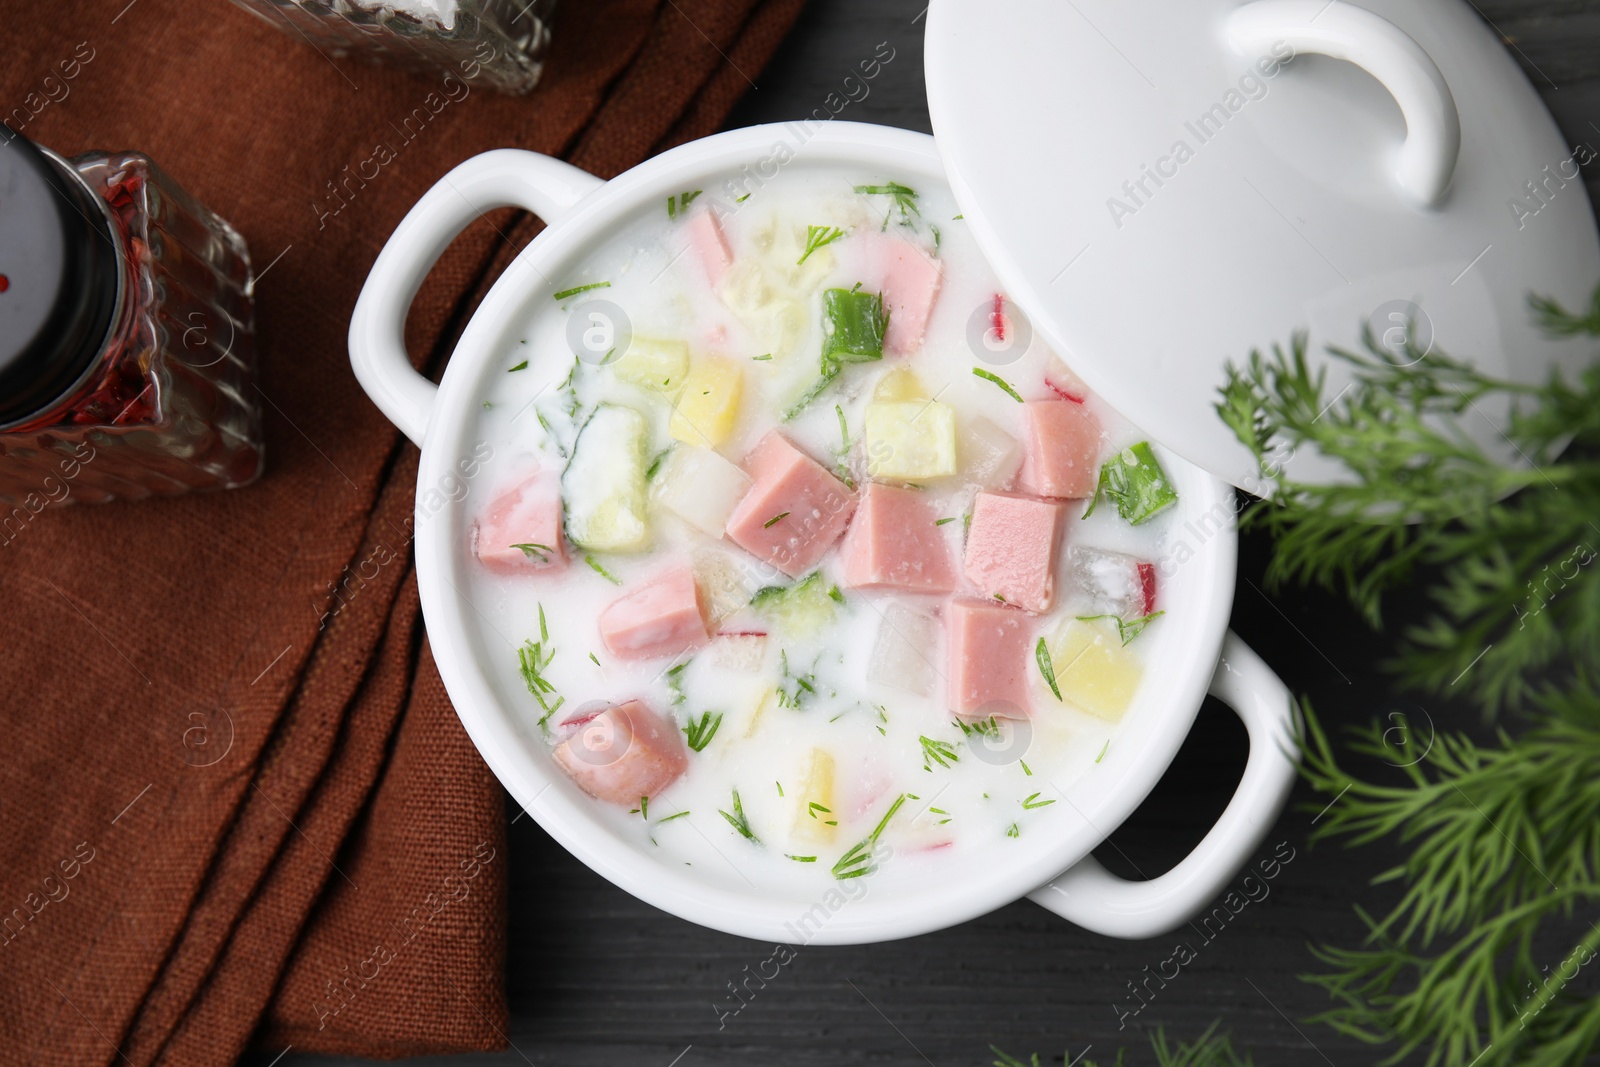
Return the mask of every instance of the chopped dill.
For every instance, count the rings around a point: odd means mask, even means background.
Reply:
[[[834,877],[839,880],[861,877],[872,873],[875,869],[871,862],[871,853],[882,833],[907,799],[906,794],[902,793],[897,797],[873,831],[844,854],[831,869]]]
[[[847,234],[846,230],[838,227],[820,226],[810,225],[807,229],[806,247],[801,257],[797,260],[796,265],[801,265],[816,251],[843,238]]]
[[[1045,637],[1040,637],[1037,643],[1035,651],[1035,658],[1041,674],[1058,702],[1063,702],[1063,698],[1058,685],[1053,666],[1052,658]]]
[[[761,843],[759,839],[753,832],[743,809],[739,793],[735,788],[732,792],[732,813],[718,809],[719,814],[739,833],[748,840],[757,844]]]
[[[702,752],[716,734],[723,720],[723,712],[714,713],[706,710],[698,720],[691,718],[688,724],[683,728],[689,747],[696,752]]]
[[[974,375],[998,386],[1019,403],[1023,402],[1022,396],[1011,384],[1001,377],[983,368],[974,367],[971,371]]]
[[[559,303],[581,293],[602,288],[609,288],[612,284],[608,281],[602,281],[578,286],[555,293],[552,298]]]
[[[924,735],[919,737],[924,761],[924,771],[932,771],[932,764],[936,764],[942,768],[946,768],[959,761],[959,756],[954,747],[947,742],[932,739]]]
[[[608,581],[615,585],[622,586],[622,581],[611,573],[592,555],[585,555],[585,561],[589,567]]]

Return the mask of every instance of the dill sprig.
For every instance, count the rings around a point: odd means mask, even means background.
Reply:
[[[1235,1051],[1229,1033],[1219,1033],[1220,1022],[1213,1022],[1194,1041],[1169,1044],[1164,1028],[1158,1026],[1149,1039],[1155,1067],[1253,1067],[1251,1056]],[[993,1067],[1044,1067],[1037,1052],[1025,1061],[1009,1055],[996,1046],[990,1045],[991,1050],[997,1058],[993,1062]],[[1097,1067],[1097,1060],[1085,1059],[1086,1049],[1075,1058],[1070,1051],[1061,1057],[1062,1067]],[[1108,1067],[1123,1067],[1127,1050],[1119,1048],[1114,1061],[1108,1061]]]
[[[538,702],[544,714],[537,721],[541,729],[547,729],[549,720],[564,703],[566,699],[558,693],[552,683],[544,675],[544,671],[551,665],[556,649],[549,644],[548,629],[542,603],[539,607],[540,641],[527,640],[517,651],[519,670],[528,689]]]
[[[933,763],[945,769],[959,761],[959,756],[954,746],[947,742],[930,738],[924,735],[919,736],[925,771],[931,771]]]
[[[1528,702],[1535,675],[1565,657],[1572,663],[1600,661],[1600,583],[1578,579],[1600,548],[1600,530],[1590,521],[1600,510],[1600,365],[1591,365],[1572,379],[1556,374],[1539,386],[1495,378],[1436,351],[1409,351],[1405,361],[1379,346],[1369,328],[1363,352],[1333,351],[1354,376],[1349,387],[1329,398],[1325,370],[1310,370],[1304,337],[1230,369],[1216,410],[1254,455],[1273,499],[1251,505],[1242,522],[1272,532],[1277,544],[1266,575],[1273,587],[1296,581],[1346,593],[1374,626],[1381,622],[1382,597],[1425,567],[1441,575],[1431,594],[1438,612],[1423,625],[1410,628],[1394,665],[1411,685],[1442,691],[1471,668],[1475,695],[1489,714]],[[1462,432],[1461,419],[1497,404],[1510,407],[1500,424],[1507,442],[1529,465],[1509,466]],[[1534,309],[1550,333],[1600,337],[1599,292],[1582,316],[1537,299]],[[1349,476],[1329,485],[1309,485],[1286,477],[1284,456],[1313,449],[1344,466]]]
[[[756,844],[761,844],[760,840],[753,832],[744,811],[738,791],[735,788],[732,792],[732,813],[718,809],[719,814],[739,833],[748,840]]]
[[[807,229],[806,245],[803,254],[797,261],[796,265],[802,265],[816,251],[845,237],[848,232],[844,229],[837,227],[809,225]]]
[[[1384,839],[1400,845],[1406,859],[1375,879],[1402,888],[1398,902],[1380,917],[1356,909],[1369,931],[1360,947],[1315,947],[1323,971],[1305,978],[1326,991],[1334,1005],[1317,1018],[1342,1033],[1426,1064],[1555,1065],[1587,1062],[1600,1047],[1600,994],[1571,978],[1600,948],[1600,677],[1600,585],[1585,572],[1600,538],[1590,518],[1600,510],[1600,364],[1531,385],[1499,379],[1437,352],[1382,350],[1368,330],[1362,353],[1334,352],[1350,371],[1351,383],[1330,399],[1324,372],[1309,369],[1303,338],[1231,370],[1217,410],[1254,454],[1272,500],[1252,505],[1244,520],[1276,536],[1268,580],[1320,585],[1346,594],[1373,625],[1381,625],[1383,596],[1419,576],[1428,579],[1433,615],[1408,631],[1393,667],[1408,685],[1445,693],[1461,680],[1488,716],[1519,712],[1521,733],[1499,729],[1483,742],[1444,730],[1422,737],[1402,715],[1369,725],[1348,748],[1352,757],[1397,768],[1375,783],[1342,766],[1315,716],[1306,708],[1303,774],[1326,797],[1313,838],[1339,837],[1352,847]],[[1536,298],[1534,311],[1552,335],[1600,337],[1599,291],[1581,314]],[[1283,456],[1312,448],[1346,468],[1336,485],[1309,485],[1284,476]],[[1462,430],[1463,419],[1483,417],[1496,410],[1509,455],[1519,453],[1525,465],[1511,466]]]
[[[1078,621],[1091,622],[1110,619],[1117,627],[1121,643],[1125,647],[1141,634],[1155,619],[1165,615],[1165,610],[1150,613],[1135,619],[1129,620],[1115,614],[1105,614],[1086,616],[1076,616]]]
[[[1580,693],[1551,698],[1581,703],[1586,724],[1559,712],[1515,738],[1500,730],[1493,743],[1481,746],[1462,734],[1440,733],[1418,760],[1409,722],[1374,723],[1349,749],[1403,768],[1406,785],[1374,784],[1343,770],[1315,716],[1307,712],[1305,775],[1318,790],[1341,798],[1327,809],[1312,838],[1342,837],[1352,846],[1390,837],[1404,845],[1405,861],[1374,879],[1406,886],[1400,902],[1381,919],[1356,909],[1369,930],[1361,948],[1315,947],[1314,954],[1330,970],[1305,979],[1327,991],[1334,1005],[1317,1019],[1363,1042],[1396,1044],[1390,1063],[1418,1051],[1427,1065],[1475,1062],[1481,1067],[1531,1064],[1547,1067],[1585,1062],[1600,1044],[1600,995],[1569,989],[1570,980],[1600,949],[1600,924],[1593,921],[1600,882],[1600,693],[1586,685]]]
[[[692,717],[683,729],[689,746],[694,752],[701,752],[715,736],[723,720],[724,714],[706,711],[697,719]]]
[[[832,872],[836,879],[843,880],[866,876],[876,869],[872,863],[872,853],[880,836],[907,799],[907,795],[902,793],[895,800],[871,833],[846,852],[834,865]]]

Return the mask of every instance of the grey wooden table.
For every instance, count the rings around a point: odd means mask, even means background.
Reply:
[[[1171,955],[1177,937],[1122,943],[1080,931],[1025,901],[948,931],[887,945],[804,949],[736,1015],[725,1016],[728,986],[771,955],[773,946],[712,932],[665,915],[619,891],[569,856],[527,817],[510,827],[511,927],[509,983],[514,1050],[420,1062],[575,1067],[706,1067],[727,1064],[794,1067],[971,1067],[992,1062],[991,1043],[1015,1053],[1109,1061],[1126,1045],[1132,1064],[1148,1063],[1147,1034],[1160,1024],[1173,1037],[1191,1037],[1219,1018],[1264,1067],[1346,1067],[1377,1062],[1379,1054],[1304,1019],[1327,1005],[1321,993],[1296,978],[1314,965],[1306,946],[1322,939],[1353,945],[1361,933],[1351,905],[1386,901],[1366,883],[1395,856],[1381,848],[1306,847],[1318,800],[1303,789],[1271,833],[1261,855],[1290,856],[1260,902],[1248,904],[1210,943],[1188,937],[1198,957],[1141,1008],[1128,989]],[[808,116],[883,41],[895,57],[840,117],[929,131],[922,67],[921,0],[813,0],[799,27],[730,121],[733,126]],[[1376,666],[1390,651],[1341,601],[1297,592],[1270,599],[1262,590],[1266,544],[1245,538],[1232,625],[1331,723],[1357,722],[1416,704],[1397,693]],[[1162,786],[1097,855],[1117,873],[1160,872],[1182,857],[1222,811],[1242,769],[1247,742],[1233,714],[1209,702]],[[1600,3],[1593,0],[1479,0],[1479,12],[1505,37],[1572,142],[1600,143]],[[1437,722],[1468,714],[1430,702],[1427,709]],[[288,1054],[281,1067],[343,1062]],[[268,1063],[276,1049],[249,1061]]]

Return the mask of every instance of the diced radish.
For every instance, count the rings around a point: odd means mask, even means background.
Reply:
[[[692,569],[685,564],[669,569],[606,607],[598,617],[601,636],[609,652],[619,659],[641,659],[676,655],[698,648],[709,640],[704,606]]]
[[[641,797],[654,797],[676,780],[688,766],[687,751],[678,728],[636,699],[604,710],[583,721],[552,753],[556,762],[585,792],[600,800],[626,805],[638,805]]]
[[[1005,299],[1003,295],[996,293],[993,299],[993,308],[990,318],[991,328],[996,342],[1004,343],[1006,336],[1006,330]]]
[[[768,644],[767,634],[745,632],[741,633],[718,633],[709,648],[713,664],[721,669],[750,674],[759,672],[765,664]]]
[[[720,286],[733,262],[732,252],[715,215],[708,209],[694,212],[687,225],[690,246],[699,258],[708,280],[713,287]]]
[[[962,475],[966,481],[985,489],[1005,490],[1011,487],[1020,469],[1023,457],[1020,443],[1010,434],[987,418],[979,416],[971,420],[964,428],[957,451],[962,467]]]
[[[1142,607],[1144,615],[1152,614],[1156,610],[1157,598],[1157,571],[1154,564],[1147,562],[1139,562],[1138,567],[1143,597]]]
[[[1070,591],[1085,602],[1084,614],[1110,614],[1131,620],[1150,613],[1155,597],[1155,571],[1153,566],[1129,555],[1073,544],[1067,554]]]
[[[868,683],[888,686],[924,696],[932,692],[939,670],[937,654],[937,624],[929,614],[892,602],[883,613],[867,671]]]
[[[728,518],[750,483],[750,478],[739,467],[712,450],[680,443],[666,458],[654,484],[655,497],[658,503],[710,537],[721,538]]]
[[[1089,393],[1087,385],[1057,357],[1051,356],[1045,371],[1045,385],[1059,398],[1083,405]]]
[[[559,477],[554,471],[537,471],[505,491],[493,501],[474,527],[474,548],[477,556],[489,569],[505,573],[524,573],[565,566],[567,559],[566,546],[562,529],[562,506],[560,498]]]

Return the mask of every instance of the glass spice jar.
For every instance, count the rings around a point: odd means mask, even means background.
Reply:
[[[231,227],[183,191],[147,157],[135,152],[94,152],[65,160],[0,125],[0,503],[0,544],[9,543],[45,505],[71,501],[102,502],[242,486],[259,477],[264,461],[261,412],[254,383],[252,272],[245,242]]]
[[[445,72],[508,94],[526,93],[538,83],[550,37],[550,19],[556,0],[233,0],[236,4],[326,53],[366,58],[423,74]]]

